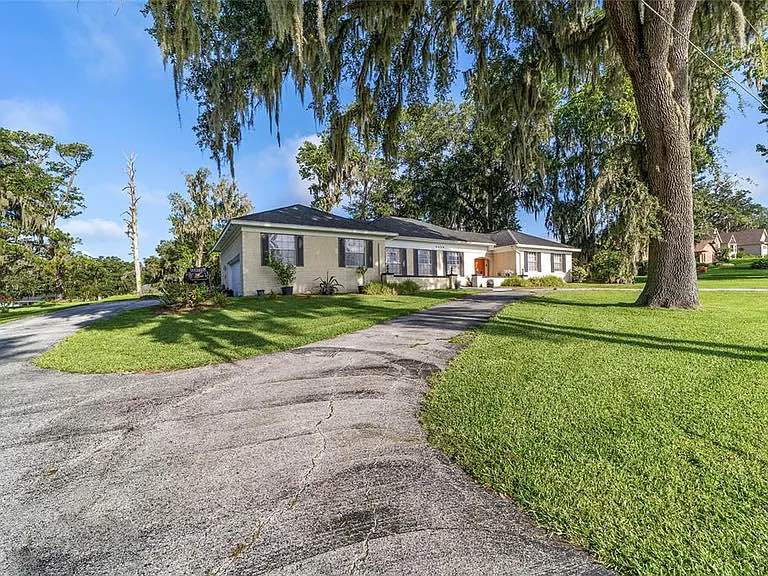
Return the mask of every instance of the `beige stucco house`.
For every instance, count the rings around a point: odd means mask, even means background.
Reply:
[[[318,289],[318,278],[330,273],[343,285],[343,291],[357,291],[357,267],[367,267],[366,280],[397,282],[410,278],[425,288],[446,288],[453,281],[463,285],[473,284],[485,286],[490,279],[497,287],[504,276],[516,275],[528,277],[552,274],[568,280],[576,248],[516,231],[504,230],[486,234],[453,230],[407,218],[386,217],[371,221],[357,221],[298,204],[282,208],[253,214],[232,220],[226,226],[214,248],[220,255],[222,284],[238,295],[254,295],[260,290],[279,292],[280,286],[267,261],[269,253],[277,252],[283,259],[296,265],[296,292],[312,292]]]

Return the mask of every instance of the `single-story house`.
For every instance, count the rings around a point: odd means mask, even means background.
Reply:
[[[269,253],[276,252],[286,261],[296,265],[295,291],[300,292],[316,291],[320,277],[331,274],[342,284],[344,291],[355,291],[357,287],[356,268],[367,267],[366,281],[379,280],[394,282],[412,279],[425,288],[447,288],[452,279],[463,285],[474,283],[485,286],[490,278],[498,286],[502,277],[516,275],[527,277],[553,274],[569,281],[573,257],[579,250],[561,243],[511,230],[503,230],[487,234],[453,230],[409,218],[385,217],[370,221],[354,220],[302,205],[295,205],[247,215],[228,222],[214,247],[220,254],[222,284],[238,295],[254,295],[259,290],[279,292],[280,286],[268,263]]]

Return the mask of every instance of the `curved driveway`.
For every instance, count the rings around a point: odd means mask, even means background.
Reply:
[[[233,363],[162,374],[116,375],[75,375],[39,370],[25,360],[80,323],[78,314],[26,320],[0,327],[0,510],[0,574],[186,574],[609,574],[588,556],[540,530],[514,504],[482,489],[426,443],[416,415],[427,387],[426,377],[444,367],[457,349],[448,339],[470,326],[483,321],[514,297],[506,292],[466,298],[358,332],[293,350]]]

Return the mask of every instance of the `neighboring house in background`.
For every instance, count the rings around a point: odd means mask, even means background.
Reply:
[[[729,250],[731,257],[736,257],[740,251],[750,255],[764,257],[768,256],[768,232],[763,228],[749,229],[736,231],[729,233]]]
[[[447,288],[453,275],[465,286],[473,275],[482,278],[497,278],[512,275],[531,277],[552,274],[569,280],[573,255],[578,249],[549,240],[509,230],[486,234],[458,231],[407,218],[387,217],[368,222],[346,218],[298,204],[233,219],[226,226],[213,249],[219,252],[223,285],[239,295],[253,295],[257,290],[278,291],[280,287],[267,261],[271,251],[277,251],[283,259],[296,265],[295,289],[299,292],[310,292],[317,289],[317,278],[331,273],[344,287],[344,291],[355,291],[357,287],[356,267],[367,266],[366,281],[383,279],[396,282],[411,279],[425,288]]]
[[[719,232],[715,229],[712,235],[704,238],[694,245],[694,250],[697,264],[711,264],[717,261],[723,242]]]

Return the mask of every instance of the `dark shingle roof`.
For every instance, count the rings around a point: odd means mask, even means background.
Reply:
[[[238,218],[238,220],[276,224],[302,226],[313,226],[338,229],[379,232],[379,230],[366,222],[343,217],[299,204],[251,214]]]
[[[491,234],[497,246],[505,246],[521,244],[526,245],[531,245],[554,248],[572,249],[574,247],[551,240],[523,233],[518,231],[508,230],[502,230]]]
[[[487,234],[454,230],[409,218],[389,216],[379,218],[369,223],[380,231],[394,233],[401,236],[448,241],[479,242],[489,244],[493,243],[491,235]]]
[[[370,222],[351,219],[299,204],[291,206],[250,214],[237,219],[246,221],[291,226],[315,226],[325,228],[391,233],[406,237],[420,238],[447,241],[474,242],[505,246],[519,244],[533,245],[554,248],[572,248],[557,242],[516,231],[504,230],[487,234],[455,230],[409,218],[395,217],[382,217]]]
[[[732,235],[738,244],[746,245],[753,244],[759,244],[765,229],[762,228],[750,229],[735,231],[727,235]]]

